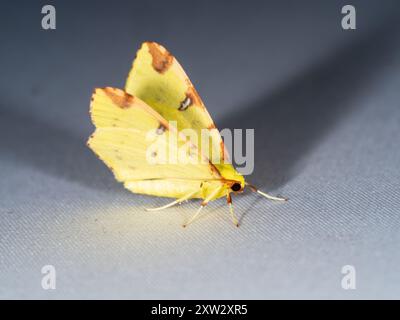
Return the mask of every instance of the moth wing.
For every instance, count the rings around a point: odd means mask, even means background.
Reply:
[[[179,130],[192,129],[197,133],[197,139],[191,139],[214,164],[220,163],[227,158],[227,153],[222,138],[207,110],[204,104],[184,70],[174,56],[169,53],[164,47],[154,42],[145,42],[138,51],[127,80],[125,90],[129,93],[139,98],[145,102],[155,110],[168,121],[176,121]],[[210,146],[201,143],[202,128],[206,130],[202,133],[210,135],[207,140]]]
[[[177,198],[181,198],[188,195],[188,194],[196,192],[191,198],[203,198],[201,190],[201,185],[202,181],[196,180],[189,180],[170,179],[166,180],[143,180],[135,181],[137,180],[127,181],[124,184],[125,188],[135,193],[152,195],[156,196]]]
[[[113,172],[117,180],[124,183],[127,188],[133,191],[130,182],[149,180],[163,180],[186,179],[195,180],[198,185],[201,181],[220,178],[216,170],[208,163],[204,163],[198,159],[191,163],[184,164],[177,162],[171,162],[169,156],[184,151],[192,152],[191,156],[200,156],[184,140],[180,140],[176,129],[169,126],[168,122],[144,102],[138,98],[128,94],[122,90],[110,88],[96,89],[91,101],[91,117],[96,129],[88,141],[88,145]],[[154,186],[147,188],[147,194],[162,195],[163,191],[161,183],[158,190],[154,190]],[[165,196],[172,196],[165,189]],[[187,188],[191,189],[193,184],[188,184]]]

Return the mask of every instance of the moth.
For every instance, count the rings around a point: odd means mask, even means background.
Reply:
[[[228,154],[220,134],[196,90],[176,58],[164,47],[154,42],[144,42],[138,51],[132,65],[124,90],[108,87],[95,89],[91,99],[90,112],[95,131],[88,140],[88,145],[112,171],[116,179],[124,184],[124,187],[134,193],[174,198],[175,200],[161,207],[146,209],[150,211],[165,209],[193,198],[203,199],[196,213],[183,225],[185,227],[195,220],[201,211],[210,201],[225,197],[228,205],[231,219],[235,226],[239,226],[238,220],[234,213],[232,205],[232,194],[241,193],[247,187],[270,200],[285,201],[286,199],[270,195],[259,190],[254,186],[246,182],[244,178],[227,159]],[[162,145],[170,155],[184,146],[198,161],[183,163],[175,162],[149,163],[149,157],[157,158],[161,153]],[[196,138],[188,141],[187,137],[182,137],[181,132],[188,129],[200,135],[205,131],[209,133],[212,143],[210,148],[204,149]],[[166,143],[169,141],[179,141],[174,143]]]

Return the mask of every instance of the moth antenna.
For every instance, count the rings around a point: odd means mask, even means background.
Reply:
[[[165,209],[173,206],[187,200],[192,197],[192,196],[198,192],[198,190],[195,191],[184,196],[170,203],[160,207],[152,208],[145,208],[146,211],[157,211]]]
[[[288,199],[283,197],[279,197],[273,196],[259,190],[254,186],[250,184],[246,183],[245,183],[251,190],[252,191],[261,195],[270,200],[277,201],[288,201]]]
[[[229,208],[231,216],[231,217],[233,224],[237,227],[239,227],[239,222],[235,214],[234,214],[232,202],[232,198],[230,193],[228,193],[227,196],[227,201]]]

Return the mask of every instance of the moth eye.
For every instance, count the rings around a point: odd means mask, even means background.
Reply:
[[[231,187],[232,190],[236,192],[241,190],[241,184],[239,183],[234,183]]]

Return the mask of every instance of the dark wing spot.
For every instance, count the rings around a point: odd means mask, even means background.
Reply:
[[[185,111],[192,103],[192,101],[190,97],[186,96],[184,100],[181,103],[178,109],[180,111]]]
[[[189,107],[193,105],[194,105],[205,108],[204,107],[203,103],[200,97],[192,85],[190,83],[188,90],[186,91],[186,95],[185,99],[181,102],[180,106],[178,109],[179,111],[183,111],[187,109]]]
[[[156,131],[157,135],[161,135],[166,131],[166,127],[162,124],[160,122],[160,124]]]
[[[107,87],[103,89],[104,92],[113,102],[115,104],[121,108],[124,109],[131,107],[134,102],[134,97],[131,95],[119,89]]]
[[[152,42],[147,42],[147,43],[149,50],[150,55],[151,53],[152,59],[152,65],[155,70],[160,73],[165,73],[173,63],[173,56],[163,47],[156,43]]]
[[[156,157],[157,156],[157,152],[153,151],[151,154],[152,157]]]

